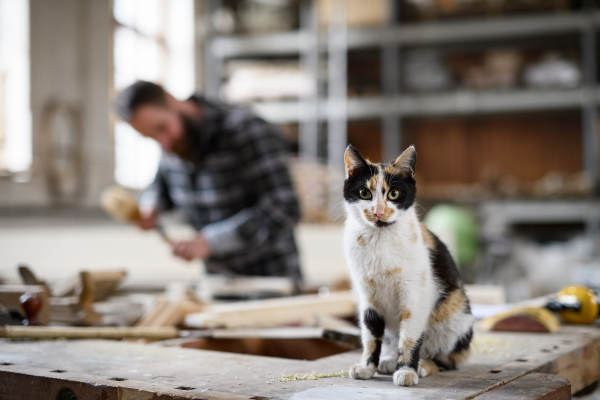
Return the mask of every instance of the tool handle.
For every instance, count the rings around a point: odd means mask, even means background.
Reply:
[[[61,338],[72,339],[117,339],[132,338],[162,340],[176,338],[180,337],[177,329],[173,327],[54,327],[32,326],[12,326],[6,325],[0,329],[0,338],[14,338],[53,339]]]
[[[158,223],[155,227],[155,229],[159,234],[164,241],[169,244],[173,244],[173,242],[170,238],[166,233],[163,226],[159,224]]]

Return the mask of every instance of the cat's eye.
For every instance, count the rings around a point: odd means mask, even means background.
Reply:
[[[359,193],[359,194],[362,199],[367,199],[371,198],[371,192],[367,189],[361,189]]]
[[[394,200],[396,200],[399,196],[399,191],[397,190],[391,190],[388,194],[389,199]]]

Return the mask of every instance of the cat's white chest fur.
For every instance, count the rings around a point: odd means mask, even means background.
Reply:
[[[418,220],[413,208],[411,208],[391,226],[381,228],[367,226],[351,214],[347,219],[344,232],[344,246],[354,290],[361,304],[376,303],[378,307],[386,316],[388,321],[398,321],[397,317],[403,309],[417,309],[426,313],[431,311],[434,287],[430,264],[429,253],[424,243]]]

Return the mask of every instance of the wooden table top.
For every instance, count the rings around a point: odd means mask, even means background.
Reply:
[[[465,399],[478,398],[485,399],[516,398],[518,392],[522,399],[567,398],[600,378],[600,329],[596,327],[564,326],[560,332],[552,334],[528,333],[476,332],[472,346],[473,354],[468,364],[459,370],[442,372],[422,379],[414,387],[398,387],[393,384],[391,375],[376,374],[372,380],[360,381],[345,377],[337,377],[281,382],[277,379],[283,374],[331,373],[347,370],[361,358],[359,349],[311,361],[244,355],[231,353],[100,340],[56,341],[0,341],[0,399],[28,400],[69,399],[68,392],[58,393],[68,389],[80,399],[152,399],[156,400],[179,399],[346,399]],[[536,374],[555,374],[569,379],[570,385],[564,378]]]

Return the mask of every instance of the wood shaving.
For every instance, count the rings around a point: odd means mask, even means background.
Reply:
[[[499,356],[510,357],[511,355],[511,350],[514,350],[514,339],[500,340],[500,339],[488,336],[475,335],[471,343],[471,349],[475,352],[482,354],[491,354]]]
[[[313,372],[309,374],[291,374],[287,375],[284,373],[277,379],[281,382],[286,382],[300,380],[316,380],[320,378],[339,377],[344,377],[348,376],[348,372],[344,371],[339,372],[323,373],[319,373]]]

